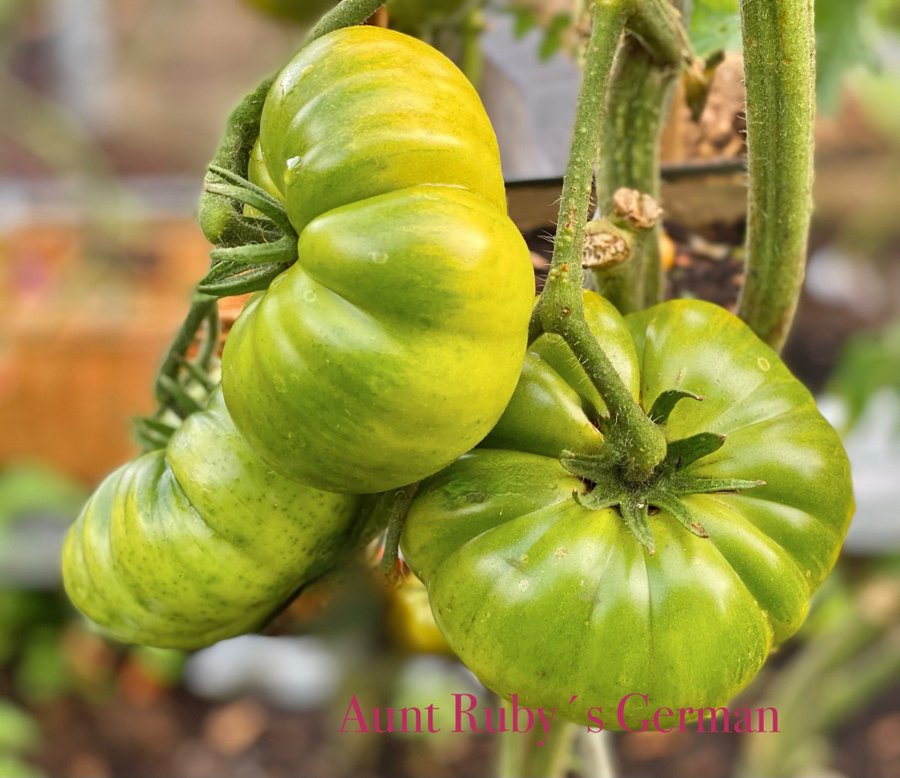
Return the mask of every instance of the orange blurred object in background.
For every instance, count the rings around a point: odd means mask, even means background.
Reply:
[[[78,224],[28,225],[0,236],[0,304],[5,312],[0,347],[0,467],[25,459],[41,460],[91,484],[138,451],[130,436],[132,417],[153,411],[152,382],[162,355],[187,310],[191,286],[208,265],[208,245],[196,225],[187,219],[164,221],[141,227],[140,252],[118,266],[84,260],[88,242]]]

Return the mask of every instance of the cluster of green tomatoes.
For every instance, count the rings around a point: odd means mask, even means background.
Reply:
[[[167,447],[143,455],[107,477],[68,534],[63,563],[65,586],[74,604],[105,632],[120,641],[193,649],[261,627],[304,586],[339,566],[379,531],[365,508],[369,496],[422,481],[409,510],[400,549],[427,589],[435,620],[454,652],[491,690],[583,722],[587,710],[638,692],[671,709],[723,704],[753,678],[772,649],[800,627],[812,593],[835,563],[852,511],[849,467],[838,437],[776,354],[728,311],[708,303],[676,300],[624,318],[604,298],[585,292],[587,323],[631,394],[665,433],[669,453],[651,477],[633,484],[607,456],[603,430],[617,421],[563,340],[549,334],[527,343],[535,286],[528,248],[508,216],[496,138],[475,90],[449,60],[422,42],[393,31],[359,26],[333,32],[304,47],[268,90],[248,177],[280,201],[298,237],[298,260],[248,303],[224,344],[221,388],[173,434]],[[638,542],[625,518],[643,510],[654,542]]]

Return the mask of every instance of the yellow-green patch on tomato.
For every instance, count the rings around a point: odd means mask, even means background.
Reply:
[[[301,50],[279,75],[268,94],[261,119],[260,143],[271,179],[284,196],[289,217],[298,234],[315,217],[334,208],[385,193],[423,184],[456,186],[480,195],[496,208],[505,212],[506,202],[496,138],[476,90],[449,59],[425,43],[393,31],[364,26],[345,29],[326,35]]]

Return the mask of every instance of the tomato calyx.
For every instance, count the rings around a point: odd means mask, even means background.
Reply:
[[[661,393],[654,402],[648,414],[649,418],[658,426],[662,426],[667,422],[669,417],[676,406],[682,399],[692,399],[696,401],[703,401],[702,396],[684,390],[672,389]]]
[[[298,260],[298,236],[288,217],[283,204],[263,189],[233,171],[212,164],[208,171],[225,182],[207,182],[205,192],[222,196],[251,207],[263,215],[262,219],[244,215],[238,219],[243,230],[258,237],[259,241],[235,246],[219,246],[209,253],[214,265],[197,286],[199,293],[220,297],[264,290],[279,275]]]
[[[691,436],[667,442],[666,456],[647,479],[639,483],[630,480],[620,459],[611,449],[599,454],[584,455],[565,450],[560,460],[566,470],[584,481],[587,486],[586,492],[574,492],[573,499],[585,508],[596,511],[616,508],[632,534],[651,555],[655,553],[655,543],[649,519],[661,511],[667,513],[691,533],[702,538],[708,537],[707,531],[695,517],[684,497],[695,494],[738,492],[764,485],[763,481],[755,480],[705,477],[691,474],[689,470],[694,463],[718,451],[725,444],[726,436],[708,432],[702,432]],[[661,394],[654,403],[648,416],[659,426],[664,425],[675,406],[682,399],[702,400],[698,395],[680,390],[670,390]]]

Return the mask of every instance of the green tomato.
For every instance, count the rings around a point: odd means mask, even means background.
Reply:
[[[387,592],[387,602],[386,623],[389,635],[394,645],[401,651],[413,653],[438,654],[452,654],[446,641],[436,625],[429,604],[428,595],[423,583],[407,572],[396,585],[390,587]]]
[[[280,199],[280,192],[272,180],[268,172],[258,138],[251,150],[248,165],[247,177],[249,181],[255,184],[273,196]],[[251,206],[245,204],[243,208],[244,215],[259,218],[265,218],[264,214]]]
[[[260,187],[273,196],[280,198],[280,192],[275,184],[272,180],[268,172],[259,139],[257,139],[251,151],[248,163],[248,179],[253,183]]]
[[[438,470],[479,442],[498,420],[515,387],[524,360],[533,289],[533,274],[526,245],[507,214],[497,146],[489,121],[471,85],[449,60],[425,44],[393,31],[358,26],[323,37],[301,51],[273,83],[263,112],[258,146],[272,185],[280,194],[299,237],[299,260],[243,311],[228,338],[223,357],[223,392],[236,424],[260,456],[281,472],[318,488],[349,493],[373,493],[410,483]],[[264,183],[261,173],[252,162],[250,175]]]
[[[255,9],[276,17],[306,25],[314,23],[327,11],[337,4],[337,0],[243,0],[246,4]]]
[[[629,693],[647,694],[652,708],[702,708],[725,704],[756,675],[772,649],[799,629],[810,598],[835,562],[854,509],[849,464],[837,434],[819,413],[811,395],[773,352],[742,322],[718,306],[694,301],[674,301],[622,318],[600,297],[585,293],[590,327],[636,400],[661,423],[670,453],[653,477],[643,484],[630,484],[606,454],[601,429],[611,421],[583,371],[559,338],[544,336],[535,342],[510,407],[485,443],[424,483],[412,506],[401,545],[407,562],[427,586],[437,623],[459,657],[490,688],[506,698],[516,693],[524,704],[558,709],[559,715],[587,725],[589,708],[602,707],[607,728],[634,727],[648,712],[640,698],[632,698],[617,720],[618,703]],[[667,418],[656,398],[672,389],[703,396],[677,401]],[[649,528],[656,552],[639,542],[629,526]]]
[[[234,427],[219,392],[215,392],[207,409],[190,416],[172,437],[167,448],[148,453],[110,474],[97,489],[68,533],[63,552],[63,582],[72,603],[107,634],[123,642],[192,650],[258,628],[283,607],[300,587],[338,565],[358,539],[359,497],[320,492],[278,475],[256,457]]]

